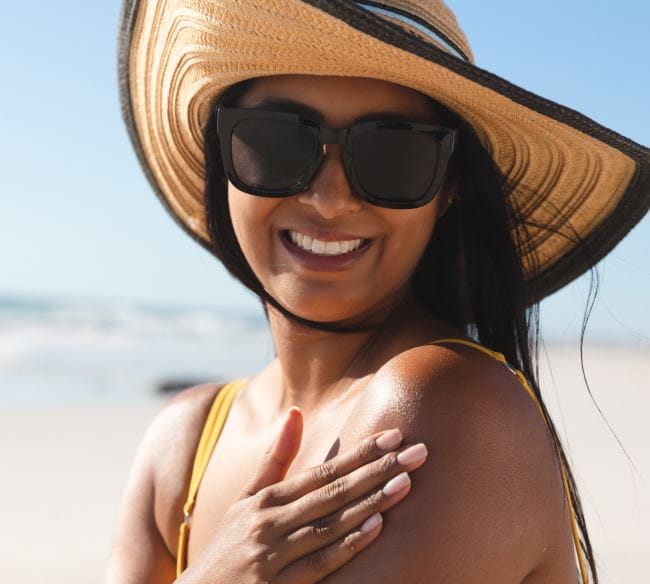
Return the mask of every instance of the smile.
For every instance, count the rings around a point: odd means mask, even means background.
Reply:
[[[295,245],[305,251],[315,255],[326,256],[337,256],[342,255],[356,251],[362,246],[370,242],[370,240],[361,238],[348,240],[330,241],[325,241],[314,238],[294,230],[287,230],[285,233],[286,237]]]

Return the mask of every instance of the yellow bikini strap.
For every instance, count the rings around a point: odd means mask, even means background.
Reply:
[[[177,556],[177,578],[184,570],[187,563],[187,548],[191,518],[199,485],[218,439],[233,401],[237,393],[247,380],[241,379],[225,385],[218,393],[214,400],[204,425],[195,456],[187,499],[183,507],[184,519],[180,526]]]

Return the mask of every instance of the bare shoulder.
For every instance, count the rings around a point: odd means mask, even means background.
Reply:
[[[155,500],[154,504],[155,520],[168,548],[175,553],[178,542],[178,528],[183,519],[182,508],[186,498],[195,454],[203,427],[215,398],[224,384],[207,383],[188,388],[182,391],[169,400],[153,420],[147,433],[151,442],[151,453],[153,464],[153,481],[155,489]]]
[[[178,541],[178,527],[182,519],[182,504],[189,480],[189,473],[202,427],[210,406],[221,386],[213,384],[207,384],[185,390],[167,402],[149,424],[135,454],[123,494],[106,577],[105,584],[172,581],[175,577],[175,553]]]
[[[458,344],[419,346],[403,352],[389,360],[375,375],[364,397],[368,403],[360,403],[362,418],[368,424],[375,425],[398,424],[408,437],[438,439],[462,430],[464,440],[479,441],[495,431],[501,440],[505,440],[508,432],[516,433],[524,431],[526,442],[536,442],[539,438],[545,446],[552,447],[546,424],[535,402],[511,370],[502,363],[474,348]]]
[[[354,441],[369,433],[398,426],[409,443],[423,441],[430,454],[424,466],[412,474],[413,488],[406,500],[387,513],[384,531],[378,540],[359,559],[358,569],[373,570],[373,560],[381,566],[377,582],[391,581],[397,576],[382,558],[389,554],[403,556],[395,559],[406,582],[423,582],[438,579],[447,582],[519,583],[553,556],[556,565],[561,557],[566,565],[554,567],[568,578],[557,577],[554,582],[571,582],[575,579],[562,482],[558,461],[546,422],[534,402],[516,377],[505,365],[473,348],[455,344],[415,347],[390,360],[377,374],[355,412]],[[349,569],[357,569],[351,561]]]
[[[481,422],[463,430],[481,433],[498,428],[501,435],[504,429],[502,422],[507,419],[509,429],[526,428],[529,432],[532,426],[547,437],[546,424],[535,402],[512,371],[503,363],[475,348],[459,344],[419,346],[399,354],[384,365],[373,379],[372,391],[388,400],[396,400],[409,405],[401,422],[414,424],[413,431],[435,431],[431,424],[433,412],[445,411],[467,421]],[[412,409],[417,403],[417,410]]]

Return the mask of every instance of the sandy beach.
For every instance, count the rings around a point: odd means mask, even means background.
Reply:
[[[4,528],[0,534],[0,581],[27,584],[93,584],[102,582],[121,495],[135,450],[146,427],[164,402],[154,399],[69,406],[4,406],[0,414],[0,457],[4,464],[0,496],[5,503]],[[544,395],[573,462],[603,583],[641,582],[647,576],[646,559],[650,549],[650,431],[647,418],[650,411],[650,348],[594,345],[585,346],[585,367],[594,397],[632,460],[632,465],[594,406],[581,375],[576,342],[548,346],[547,352],[552,368],[552,376],[543,356],[541,366]]]

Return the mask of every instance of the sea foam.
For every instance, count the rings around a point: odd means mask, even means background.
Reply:
[[[273,348],[263,315],[208,307],[164,307],[127,302],[58,300],[0,297],[0,403],[11,404],[57,403],[91,399],[148,399],[159,382],[177,379],[202,381],[231,379],[253,373],[273,358]]]

